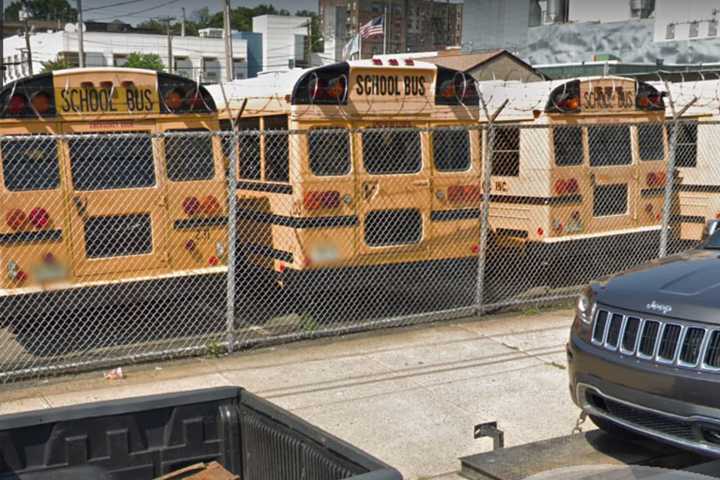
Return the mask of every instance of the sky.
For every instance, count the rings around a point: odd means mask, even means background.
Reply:
[[[211,12],[220,11],[224,4],[224,0],[83,0],[84,19],[88,20],[109,21],[116,19],[129,23],[135,24],[151,18],[163,17],[167,16],[181,18],[181,8],[185,7],[187,16],[191,18],[193,12],[208,5]],[[318,11],[318,0],[231,0],[231,7],[245,6],[250,7],[262,3],[274,5],[278,9],[286,9],[293,13],[298,10],[306,9]],[[74,6],[75,1],[71,0],[68,2]]]

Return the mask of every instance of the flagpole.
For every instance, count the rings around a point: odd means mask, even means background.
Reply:
[[[387,3],[386,3],[384,8],[383,23],[383,54],[385,55],[387,52],[387,33],[388,27],[387,16],[388,10]]]
[[[358,34],[358,60],[361,60],[362,58],[362,36],[359,31]]]

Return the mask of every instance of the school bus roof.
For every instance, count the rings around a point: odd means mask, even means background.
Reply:
[[[82,74],[105,73],[111,72],[124,73],[141,74],[156,75],[158,71],[147,69],[132,68],[120,67],[88,67],[84,68],[73,68],[52,71],[54,76],[65,75]]]
[[[212,96],[217,106],[218,112],[222,115],[228,108],[232,111],[237,111],[247,99],[246,112],[261,112],[270,113],[274,111],[285,112],[290,108],[285,96],[291,96],[295,85],[304,74],[310,71],[325,67],[328,65],[309,69],[294,69],[285,71],[262,73],[257,77],[249,79],[237,80],[214,85],[208,85],[207,89]],[[404,65],[401,61],[399,66],[391,66],[385,60],[381,66],[371,60],[347,61],[351,68],[363,68],[390,71],[396,69],[437,70],[437,66],[431,63],[414,61],[414,65]]]
[[[477,83],[478,92],[486,103],[488,111],[491,115],[508,99],[507,104],[495,120],[502,121],[531,121],[535,119],[534,111],[544,112],[547,103],[552,92],[556,88],[574,81],[591,82],[598,80],[606,81],[611,80],[628,81],[628,78],[614,76],[596,77],[583,77],[541,82],[534,82],[524,83],[517,81],[482,81]],[[481,113],[481,121],[485,114]]]

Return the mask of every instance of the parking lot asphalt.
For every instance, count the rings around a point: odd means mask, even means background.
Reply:
[[[488,450],[492,447],[491,439],[473,440],[473,425],[494,420],[505,433],[506,445],[510,446],[570,434],[579,412],[568,397],[565,345],[573,312],[567,309],[547,310],[527,310],[459,321],[379,331],[263,349],[215,358],[200,358],[124,367],[125,379],[107,380],[101,371],[5,386],[0,388],[0,414],[113,399],[227,385],[240,385],[376,456],[400,470],[405,478],[456,478],[460,457]]]

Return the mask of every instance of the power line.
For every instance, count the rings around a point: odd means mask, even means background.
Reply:
[[[111,16],[97,18],[94,20],[102,20],[115,19],[119,17],[130,17],[135,16],[139,14],[147,12],[160,8],[173,4],[178,3],[179,0],[170,0],[170,1],[151,7],[144,9],[128,13]]]
[[[85,12],[99,10],[107,8],[114,7],[122,6],[135,3],[144,2],[148,0],[129,0],[123,2],[115,3],[102,6],[98,6],[84,9]]]

